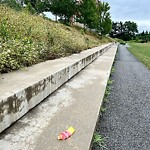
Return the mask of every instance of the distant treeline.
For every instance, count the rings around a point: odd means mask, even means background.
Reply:
[[[135,38],[136,42],[147,43],[145,42],[150,42],[150,32],[146,31],[143,31],[143,32],[136,35],[136,40]]]
[[[110,34],[111,37],[121,39],[125,41],[129,41],[134,40],[135,42],[139,42],[143,43],[148,42],[150,41],[150,32],[146,31],[141,32],[143,33],[138,33],[138,27],[136,23],[135,22],[127,21],[124,23],[120,21],[121,22],[113,22],[112,27]]]

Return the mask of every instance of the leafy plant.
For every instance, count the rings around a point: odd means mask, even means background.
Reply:
[[[108,108],[103,106],[101,106],[100,110],[102,113],[106,111]]]
[[[111,94],[110,90],[110,87],[107,86],[105,93],[105,96],[103,97],[107,97]]]
[[[113,84],[113,81],[109,79],[107,83],[109,85]]]
[[[106,101],[106,104],[109,100],[108,97],[104,97],[103,102],[105,103]]]
[[[111,70],[111,74],[115,72],[116,71],[114,67],[114,65]]]
[[[105,145],[106,141],[107,141],[106,138],[107,137],[102,137],[102,135],[101,135],[97,132],[95,132],[93,136],[93,142],[91,143],[96,144],[99,146],[100,146],[100,147],[102,150],[107,149]]]

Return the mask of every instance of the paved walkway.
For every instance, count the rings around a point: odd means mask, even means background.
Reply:
[[[95,127],[99,112],[100,107],[103,97],[113,61],[116,53],[117,47],[115,43],[111,48],[101,55],[98,59],[93,62],[63,86],[35,108],[33,109],[16,123],[2,134],[0,134],[0,150],[87,150],[89,149]],[[76,130],[74,135],[70,138],[65,141],[58,141],[57,138],[58,134],[68,128],[69,126],[73,126]]]
[[[126,47],[121,45],[117,54],[115,65],[116,70],[111,79],[114,80],[114,84],[112,86],[112,93],[110,97],[109,103],[107,103],[108,110],[104,113],[100,119],[99,128],[101,134],[108,138],[107,142],[107,146],[108,150],[150,150],[150,71],[132,55],[126,48]],[[98,147],[93,150],[98,150]]]

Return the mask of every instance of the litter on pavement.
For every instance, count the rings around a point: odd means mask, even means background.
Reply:
[[[58,140],[65,140],[69,138],[75,131],[76,130],[72,127],[70,127],[65,131],[61,132],[59,136],[58,135]]]

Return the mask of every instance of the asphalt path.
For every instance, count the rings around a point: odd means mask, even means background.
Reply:
[[[97,131],[105,137],[107,137],[106,147],[110,150],[150,150],[150,71],[131,54],[124,45],[120,45],[119,47],[114,66],[116,70],[111,76],[111,80],[115,80],[111,86],[111,93],[109,97],[109,101],[106,105],[107,109],[102,115],[97,125]],[[96,150],[100,150],[100,147],[95,146],[91,149]]]

